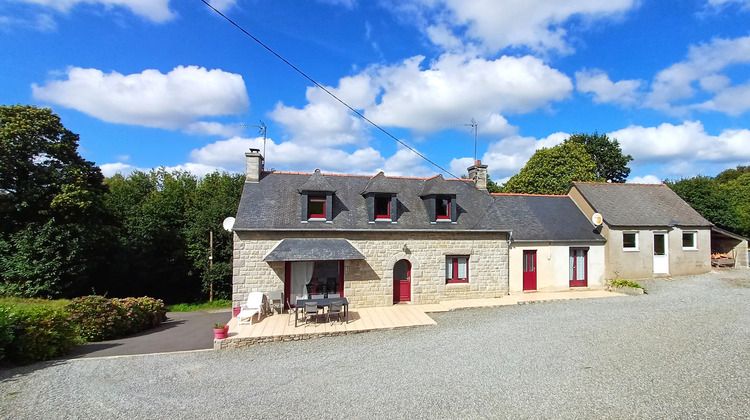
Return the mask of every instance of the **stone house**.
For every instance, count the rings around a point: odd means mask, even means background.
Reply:
[[[486,191],[487,167],[479,162],[468,170],[472,179],[445,179],[440,175],[430,178],[387,177],[382,173],[372,176],[322,174],[317,170],[311,173],[263,172],[263,157],[256,149],[246,154],[247,164],[246,179],[234,226],[233,300],[235,307],[243,302],[250,291],[284,290],[289,299],[310,294],[334,294],[347,297],[352,304],[359,306],[385,306],[400,302],[433,303],[442,300],[499,297],[508,294],[508,256],[510,228],[497,213],[495,198]]]
[[[589,183],[575,183],[568,194],[588,219],[598,212],[602,216],[601,234],[606,240],[605,251],[605,278],[637,279],[658,276],[700,274],[711,270],[711,224],[699,214],[666,185],[643,184]]]

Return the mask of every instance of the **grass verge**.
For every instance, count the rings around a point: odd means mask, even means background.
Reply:
[[[167,305],[167,310],[171,312],[188,312],[205,310],[220,309],[226,309],[231,308],[232,304],[231,300],[222,299],[218,299],[211,302],[189,303],[183,303],[171,305]]]

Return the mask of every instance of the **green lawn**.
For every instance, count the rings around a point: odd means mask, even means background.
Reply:
[[[167,310],[171,312],[187,312],[205,310],[218,309],[231,308],[232,302],[231,300],[219,299],[212,302],[192,303],[184,303],[172,305],[167,305]]]
[[[11,306],[9,307],[27,308],[39,306],[44,306],[56,309],[62,309],[70,301],[67,299],[60,299],[52,300],[36,298],[22,298],[0,297],[0,305]]]

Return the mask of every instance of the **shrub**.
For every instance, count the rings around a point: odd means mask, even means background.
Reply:
[[[644,290],[644,293],[646,293],[646,289],[644,287],[637,283],[629,280],[624,280],[614,279],[616,280],[611,280],[610,285],[610,287],[624,287],[639,288]]]
[[[6,353],[5,349],[13,340],[13,326],[11,320],[11,308],[6,306],[0,306],[0,361],[4,358]]]
[[[76,324],[80,335],[88,341],[100,341],[118,338],[133,334],[158,325],[166,319],[166,308],[161,300],[147,297],[134,298],[110,299],[100,296],[86,296],[71,300],[67,307],[72,321]]]
[[[73,324],[69,321],[67,313],[63,310],[49,308],[41,307],[15,308],[7,312],[7,321],[11,327],[12,338],[4,350],[9,361],[19,364],[26,364],[48,359],[65,353],[74,346],[81,343],[80,339]]]

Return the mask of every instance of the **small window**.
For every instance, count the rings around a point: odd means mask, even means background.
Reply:
[[[320,219],[318,218],[326,219],[326,196],[318,196],[310,195],[308,198],[308,219]]]
[[[448,256],[446,259],[446,283],[468,283],[468,273],[469,269],[468,262],[468,256]]]
[[[450,220],[450,212],[451,202],[450,197],[444,196],[437,196],[436,199],[436,219],[441,220]]]
[[[634,251],[638,250],[638,232],[623,232],[623,249],[627,251]]]
[[[375,197],[375,218],[380,219],[391,220],[391,197]]]
[[[685,249],[697,249],[696,238],[696,232],[683,232],[682,235],[682,248]]]

